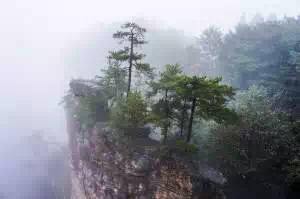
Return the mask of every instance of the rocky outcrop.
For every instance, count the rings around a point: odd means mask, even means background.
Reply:
[[[99,122],[91,128],[81,128],[81,126],[73,113],[67,110],[67,114],[69,137],[69,142],[71,153],[71,162],[73,170],[71,175],[72,190],[74,199],[80,198],[95,199],[144,199],[148,198],[165,199],[186,199],[209,198],[214,199],[221,198],[225,198],[220,191],[220,185],[225,184],[225,178],[218,172],[205,165],[195,161],[180,158],[179,156],[161,156],[160,151],[160,142],[149,137],[148,133],[144,133],[140,136],[127,137],[109,128],[106,122]]]

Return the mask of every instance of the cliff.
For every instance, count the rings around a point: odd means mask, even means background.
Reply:
[[[71,169],[72,199],[80,199],[84,198],[91,199],[144,199],[148,198],[165,199],[188,199],[207,198],[216,199],[225,197],[220,188],[226,181],[222,174],[206,165],[188,158],[172,154],[165,156],[161,156],[161,146],[160,142],[152,139],[148,136],[152,129],[144,127],[142,136],[126,137],[120,132],[109,128],[105,119],[96,122],[92,125],[83,125],[76,114],[73,110],[80,104],[80,98],[89,95],[97,96],[101,94],[101,90],[97,90],[92,84],[81,81],[76,81],[71,83],[71,90],[66,108],[68,127],[69,145],[71,153]],[[103,115],[106,107],[102,107]]]

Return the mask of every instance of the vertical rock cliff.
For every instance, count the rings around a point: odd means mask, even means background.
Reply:
[[[152,129],[140,129],[146,132],[141,136],[136,136],[130,139],[120,135],[121,133],[109,128],[107,122],[104,120],[88,126],[82,125],[78,119],[78,116],[71,110],[80,104],[80,97],[94,92],[92,87],[82,82],[76,82],[78,90],[71,90],[68,103],[66,107],[66,111],[69,141],[71,173],[72,194],[71,199],[145,199],[149,198],[162,199],[187,199],[208,198],[215,199],[220,198],[225,198],[221,191],[220,186],[226,182],[225,178],[218,172],[198,162],[177,156],[171,155],[167,157],[160,155],[160,142],[149,138],[149,131]]]

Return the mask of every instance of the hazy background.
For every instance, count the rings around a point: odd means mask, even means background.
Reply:
[[[130,0],[124,1],[84,0],[1,0],[0,13],[0,86],[1,90],[0,109],[0,130],[2,143],[10,143],[5,140],[14,140],[21,136],[30,134],[35,130],[42,130],[47,134],[62,140],[66,139],[64,114],[62,108],[57,105],[67,87],[68,81],[71,77],[82,76],[89,76],[95,72],[89,68],[103,67],[107,50],[114,44],[110,44],[112,27],[118,28],[118,24],[107,26],[114,22],[123,22],[134,17],[142,17],[151,21],[151,27],[162,28],[173,27],[181,31],[182,35],[189,37],[199,35],[203,29],[211,25],[217,25],[224,31],[234,27],[243,15],[250,19],[257,13],[261,13],[265,17],[273,13],[280,18],[285,14],[289,16],[295,16],[299,14],[300,0],[229,0],[225,1],[215,0],[187,0],[183,1],[165,0],[156,0],[146,1]]]

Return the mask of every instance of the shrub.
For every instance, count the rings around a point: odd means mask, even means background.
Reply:
[[[112,127],[124,130],[131,130],[131,132],[136,133],[138,133],[136,131],[140,128],[144,127],[147,122],[148,124],[149,117],[147,108],[147,104],[142,95],[140,92],[131,92],[128,97],[126,101],[119,101],[116,106],[115,106],[111,112],[110,117],[110,123]],[[130,131],[125,131],[128,132]]]

